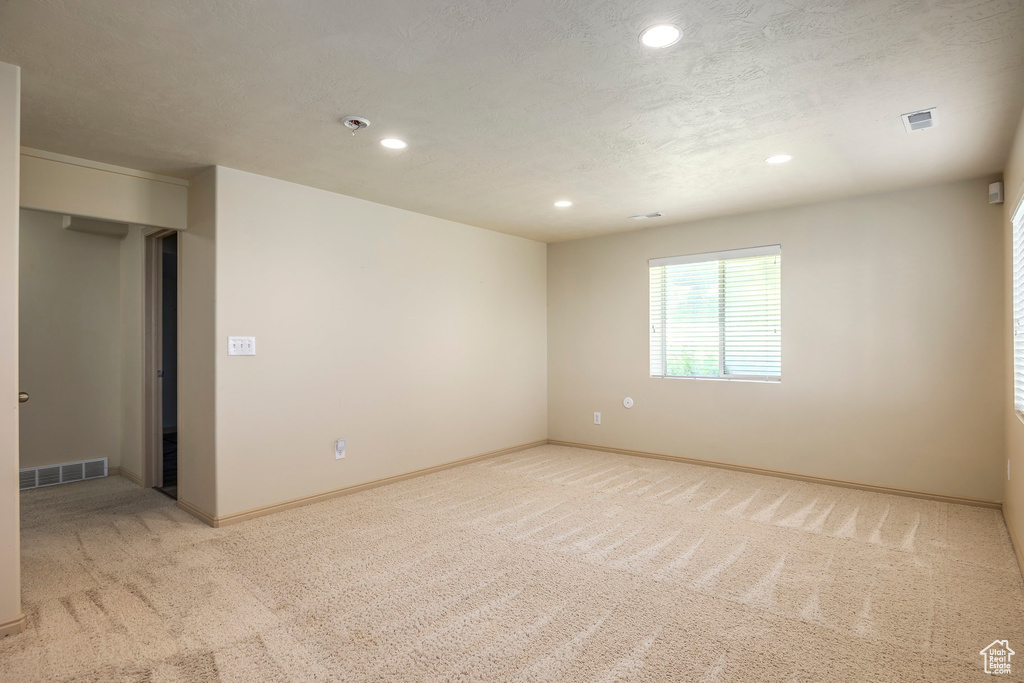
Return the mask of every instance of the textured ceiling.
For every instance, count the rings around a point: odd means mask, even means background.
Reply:
[[[988,174],[1001,169],[1024,101],[1024,3],[1020,0],[373,0],[361,3],[332,0],[0,0],[0,60],[23,66],[23,145],[186,178],[205,165],[217,163],[504,232],[553,241],[722,214]],[[667,20],[684,27],[684,39],[668,50],[643,49],[636,37],[645,26]],[[920,133],[905,133],[899,114],[938,105],[942,125]],[[347,114],[367,116],[374,126],[352,138],[338,121]],[[386,151],[376,143],[383,136],[403,137],[411,146],[403,152]],[[782,151],[797,157],[788,165],[768,167],[762,159]],[[661,210],[665,218],[636,223],[627,216]],[[568,211],[551,207],[561,197],[576,202]]]

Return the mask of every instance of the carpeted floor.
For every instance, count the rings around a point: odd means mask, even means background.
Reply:
[[[473,681],[987,681],[979,651],[995,639],[1005,639],[1021,653],[1013,681],[1024,675],[1024,586],[999,512],[639,458],[545,446],[221,529],[210,529],[176,508],[170,498],[114,478],[26,492],[22,495],[24,600],[28,630],[0,641],[0,678],[4,681]]]

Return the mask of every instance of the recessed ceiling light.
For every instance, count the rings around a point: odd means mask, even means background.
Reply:
[[[554,206],[560,208],[564,208],[571,207],[573,203],[567,200],[561,200],[554,202]]]
[[[679,41],[681,37],[681,29],[675,25],[666,24],[649,27],[640,34],[640,40],[643,45],[653,48],[664,48],[672,45]]]
[[[765,159],[766,163],[775,165],[778,164],[782,164],[790,161],[794,158],[790,155],[786,154],[780,154],[778,155],[771,156]]]
[[[402,140],[394,138],[387,138],[380,140],[380,144],[385,147],[391,149],[403,149],[407,147],[407,143]]]

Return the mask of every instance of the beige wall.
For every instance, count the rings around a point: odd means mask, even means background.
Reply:
[[[1004,513],[1015,535],[1019,553],[1024,556],[1024,497],[1024,419],[1017,415],[1013,406],[1013,338],[1011,278],[1012,268],[1012,230],[1011,219],[1016,208],[1024,199],[1024,116],[1022,116],[1004,173],[1004,242],[1006,258],[1004,282],[1006,294],[1005,332],[1006,348],[1006,365],[1003,375],[1005,383],[1005,412],[1007,455],[1010,477],[1006,478],[1005,465],[1001,470],[1005,483]]]
[[[12,628],[3,626],[20,615],[20,544],[18,475],[19,463],[18,420],[19,405],[16,397],[19,390],[18,371],[18,208],[20,121],[20,71],[18,67],[0,62],[0,636]]]
[[[121,386],[120,293],[120,239],[65,230],[59,214],[24,210],[20,211],[20,376],[22,389],[31,394],[31,401],[20,409],[20,459],[22,468],[104,457],[109,458],[109,467],[120,467]]]
[[[143,480],[144,437],[143,431],[143,299],[144,229],[140,226],[131,226],[128,235],[119,242],[119,300],[120,374],[120,465],[122,470],[139,481]]]
[[[1002,499],[1003,417],[1003,283],[1002,208],[988,205],[985,179],[549,245],[549,437],[555,439],[707,459],[866,483],[993,500]],[[649,379],[648,258],[778,243],[783,249],[783,375],[780,383]],[[603,412],[603,425],[593,426],[593,411]],[[625,395],[636,400],[631,411],[621,406]]]
[[[216,515],[221,516],[415,470],[490,451],[545,439],[547,432],[546,377],[546,248],[543,244],[230,169],[217,168],[216,187],[216,365]],[[257,336],[256,357],[227,357],[225,344],[229,335]],[[347,458],[334,460],[334,440],[347,438]],[[191,226],[183,245],[197,239]]]
[[[216,479],[215,459],[216,423],[215,386],[217,353],[225,351],[226,343],[219,345],[216,339],[216,229],[216,169],[212,168],[192,179],[189,190],[189,230],[179,234],[179,333],[178,490],[180,502],[212,517],[216,514]]]
[[[182,230],[187,225],[187,181],[32,149],[23,149],[21,159],[21,207],[111,221]]]

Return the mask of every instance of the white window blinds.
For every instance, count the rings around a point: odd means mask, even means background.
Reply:
[[[1024,413],[1024,201],[1019,205],[1012,219],[1013,233],[1013,262],[1012,266],[1013,288],[1013,353],[1014,407],[1017,412]]]
[[[770,246],[650,260],[650,377],[684,377],[778,381],[781,377],[781,246]]]

